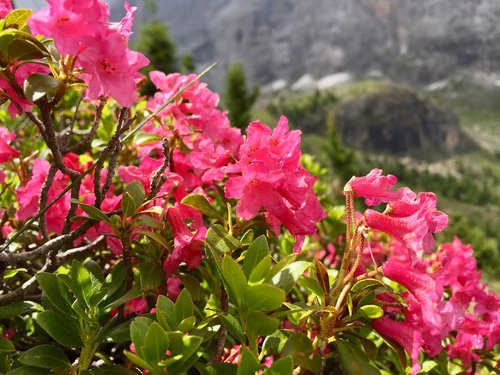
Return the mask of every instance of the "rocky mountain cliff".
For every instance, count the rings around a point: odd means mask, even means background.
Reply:
[[[282,78],[291,84],[308,72],[316,79],[340,71],[363,75],[374,73],[414,82],[427,83],[442,79],[451,73],[465,69],[490,72],[500,68],[500,0],[253,0],[160,0],[156,17],[169,23],[171,33],[178,45],[180,51],[191,51],[199,67],[218,61],[219,65],[209,78],[216,88],[221,87],[227,65],[237,60],[244,61],[249,79],[264,85]],[[112,10],[121,12],[121,0],[112,0]]]

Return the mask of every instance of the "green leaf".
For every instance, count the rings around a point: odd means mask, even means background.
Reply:
[[[78,327],[78,322],[74,319],[71,318],[56,311],[49,310],[38,313],[35,319],[38,324],[56,341],[61,345],[72,348],[79,348],[83,347],[83,343],[80,337],[80,333]]]
[[[105,222],[111,225],[111,221],[110,218],[97,208],[91,205],[86,204],[81,202],[76,199],[72,199],[71,202],[72,203],[80,205],[81,209],[92,219]]]
[[[126,285],[127,274],[126,265],[122,262],[114,265],[110,273],[106,277],[102,286],[102,288],[107,290],[107,292],[99,306],[105,306],[119,298],[124,294],[124,290]]]
[[[327,269],[326,268],[321,261],[315,259],[315,262],[316,276],[319,283],[323,292],[324,301],[325,300],[327,300],[330,292],[330,283]]]
[[[107,342],[121,343],[129,341],[131,341],[130,332],[130,325],[132,321],[133,320],[129,320],[115,327],[106,335],[105,340]]]
[[[73,292],[79,301],[81,303],[85,306],[91,307],[90,300],[92,296],[100,290],[102,285],[98,278],[86,268],[79,262],[73,259],[70,272]]]
[[[187,337],[180,332],[169,332],[168,334],[170,342],[172,343],[171,348],[172,356],[181,355],[179,359],[173,362],[168,368],[169,372],[173,374],[179,374],[183,373],[192,366],[192,364],[200,357],[196,353],[203,340],[201,337],[192,335]]]
[[[33,13],[33,11],[28,9],[15,9],[6,16],[5,19],[4,29],[12,28],[20,30],[27,26],[27,22]]]
[[[34,73],[27,78],[24,83],[24,93],[27,99],[34,102],[46,96],[47,96],[49,100],[53,98],[63,83],[51,76],[39,73]],[[39,54],[31,42],[25,40],[21,42],[20,40],[14,40],[9,47],[9,58],[16,60],[39,58],[44,56]],[[29,54],[30,51],[35,51],[31,54]]]
[[[51,369],[64,368],[70,367],[71,365],[68,358],[64,352],[60,349],[54,346],[50,345],[40,345],[35,347],[34,347],[21,354],[19,360],[22,364],[45,368]]]
[[[277,330],[272,334],[265,337],[262,345],[262,349],[264,350],[267,355],[277,355],[281,353],[285,344],[288,339],[287,331],[282,330]]]
[[[17,274],[22,272],[23,273],[27,272],[27,269],[25,268],[16,268],[12,269],[6,269],[3,274],[3,280],[7,280],[16,276]]]
[[[306,261],[296,261],[284,267],[277,273],[272,277],[271,282],[274,285],[282,289],[288,293],[293,287],[296,283],[299,277],[304,273],[307,268],[311,266],[311,263]]]
[[[264,371],[263,375],[292,375],[294,366],[293,367],[293,362],[292,358],[287,356],[288,357],[285,357],[281,358],[273,363],[269,368]]]
[[[249,246],[252,242],[254,237],[254,233],[253,229],[250,229],[246,231],[241,238],[240,243],[241,241],[241,246],[244,247]]]
[[[225,313],[218,317],[222,325],[227,329],[228,333],[240,343],[245,345],[246,341],[246,338],[243,330],[239,322],[233,315]]]
[[[143,348],[142,352],[143,354],[143,358],[150,364],[156,366],[160,360],[164,357],[169,346],[169,341],[168,337],[166,333],[161,326],[157,322],[153,322],[149,327],[145,335]]]
[[[336,342],[337,346],[340,360],[342,365],[349,375],[380,375],[380,371],[376,368],[370,364],[368,357],[364,354],[362,350],[353,346],[350,342],[339,337],[338,336]]]
[[[375,298],[375,294],[374,291],[371,291],[365,295],[358,301],[357,305],[358,309],[363,306],[366,305],[367,305],[373,302]]]
[[[222,270],[225,281],[227,283],[226,288],[229,296],[238,306],[242,306],[242,300],[246,290],[248,287],[246,279],[244,274],[240,266],[233,258],[229,256],[225,256],[222,261]]]
[[[209,375],[236,375],[238,369],[236,365],[231,364],[227,363],[215,363],[208,366],[204,369],[206,374]]]
[[[272,285],[266,284],[253,285],[255,286],[248,287],[244,295],[244,302],[250,311],[256,310],[266,312],[275,310],[279,308],[285,300],[286,295],[284,291]]]
[[[350,291],[351,295],[352,293],[353,298],[361,293],[367,292],[373,289],[375,289],[381,287],[385,287],[385,284],[379,280],[375,279],[373,279],[367,278],[369,279],[365,279],[361,280],[354,284]]]
[[[126,217],[130,217],[135,214],[138,207],[135,203],[134,199],[132,197],[129,192],[124,192],[122,195],[121,205],[121,209],[124,216]]]
[[[83,266],[89,270],[99,281],[102,284],[105,280],[102,271],[99,265],[93,260],[89,258],[88,258],[83,262]]]
[[[10,62],[21,61],[40,59],[48,55],[47,51],[35,38],[16,38],[9,44],[8,53],[8,58]],[[47,95],[49,99],[53,98],[57,92],[58,89],[63,83],[50,76],[42,74],[34,73],[41,76],[49,77],[49,79],[42,79],[38,82],[30,83],[30,86],[34,85],[38,85],[37,88],[44,91],[44,95]],[[25,88],[27,88],[25,80]]]
[[[304,355],[308,356],[313,353],[313,348],[311,340],[304,334],[299,332],[295,332],[290,335],[284,346],[281,354],[284,356],[290,355],[293,356],[299,353]]]
[[[148,215],[139,215],[141,216],[137,216],[134,220],[135,225],[140,226],[144,226],[156,229],[161,229],[161,225],[159,221],[152,217]]]
[[[158,264],[154,263],[140,263],[138,269],[139,267],[139,271],[141,286],[141,290],[149,290],[157,288],[161,284],[163,283],[165,274],[162,267]]]
[[[376,305],[365,305],[361,307],[360,307],[358,311],[360,314],[362,316],[369,319],[375,319],[379,318],[383,316],[384,312],[382,308]]]
[[[163,140],[162,139],[162,137],[157,134],[141,132],[135,136],[135,143],[138,145],[143,145]]]
[[[105,365],[101,367],[89,370],[90,375],[134,375],[138,374],[136,372],[117,365]]]
[[[161,245],[162,246],[167,249],[170,250],[169,244],[168,243],[166,239],[161,235],[155,232],[144,230],[138,230],[137,233],[142,234]]]
[[[310,293],[315,295],[320,298],[320,300],[324,302],[324,296],[322,288],[317,279],[311,277],[305,276],[301,276],[298,280],[298,284],[304,288]]]
[[[196,194],[192,194],[187,196],[182,199],[181,203],[194,208],[202,212],[206,216],[217,220],[224,221],[224,219],[215,209],[208,201],[204,196]]]
[[[11,352],[15,351],[15,347],[14,346],[9,340],[5,338],[0,336],[0,353],[5,352]]]
[[[205,241],[208,246],[220,252],[225,253],[231,253],[240,247],[240,242],[235,238],[231,235],[219,224],[215,224],[209,228],[207,232]]]
[[[188,273],[178,273],[177,275],[180,279],[185,288],[188,290],[193,300],[195,301],[199,298],[201,290],[201,285],[200,280],[194,276]]]
[[[36,278],[41,288],[48,298],[53,305],[59,310],[67,315],[76,316],[76,314],[72,307],[71,307],[73,300],[64,284],[57,275],[50,273],[44,272],[40,272],[36,274]]]
[[[184,319],[180,322],[178,326],[178,330],[184,333],[186,333],[190,331],[194,326],[196,323],[196,318],[195,316],[191,316],[189,317]]]
[[[53,373],[51,370],[38,367],[30,366],[21,366],[23,367],[18,367],[10,371],[5,375],[52,375]]]
[[[145,369],[149,369],[149,371],[152,367],[144,360],[136,354],[130,352],[125,350],[124,353],[127,358],[132,362],[138,366]]]
[[[10,304],[4,306],[0,306],[0,319],[9,319],[18,315],[24,314],[25,313],[30,312],[36,309],[36,305],[32,302],[18,302]]]
[[[255,239],[252,243],[248,249],[245,254],[245,258],[243,264],[243,270],[248,280],[252,272],[262,259],[269,255],[269,247],[266,236],[262,235]]]
[[[174,309],[175,313],[175,317],[177,325],[178,325],[185,319],[193,316],[194,312],[194,307],[192,299],[187,289],[184,288],[180,293],[176,300]]]
[[[260,284],[264,282],[268,276],[272,263],[272,258],[269,254],[261,260],[251,272],[249,276],[249,282],[248,280],[249,285],[253,285]]]
[[[133,181],[127,185],[124,189],[124,192],[129,194],[133,200],[135,205],[136,209],[140,207],[143,203],[146,197],[146,194],[143,185],[140,181]]]
[[[175,305],[170,299],[163,295],[159,295],[157,300],[156,307],[156,317],[158,321],[163,327],[166,331],[172,331],[176,329],[177,325],[175,319]]]
[[[260,368],[260,364],[258,360],[250,350],[244,349],[241,352],[241,358],[240,363],[238,367],[237,375],[254,375],[258,372]]]
[[[270,317],[261,312],[255,311],[250,313],[246,317],[248,327],[253,336],[266,336],[271,334],[275,332],[279,327],[280,322],[278,319]]]
[[[140,357],[144,357],[143,349],[145,344],[145,337],[150,327],[154,321],[151,319],[144,317],[136,317],[130,325],[130,335],[135,348],[136,352]]]

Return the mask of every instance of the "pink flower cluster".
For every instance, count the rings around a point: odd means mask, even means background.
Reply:
[[[10,0],[0,0],[0,19],[6,17],[8,13],[12,11],[13,10],[12,5]]]
[[[397,182],[397,178],[391,175],[383,176],[381,169],[374,169],[365,177],[354,177],[346,184],[346,190],[353,190],[355,198],[360,197],[365,198],[365,203],[370,206],[382,203],[387,203],[385,211],[381,212],[371,209],[367,209],[364,214],[364,221],[369,228],[389,234],[404,244],[411,253],[419,255],[423,252],[429,252],[433,250],[435,242],[432,234],[444,229],[448,223],[447,215],[436,209],[436,196],[432,193],[415,193],[408,188],[392,189]]]
[[[107,4],[102,0],[48,0],[50,6],[39,11],[30,18],[29,25],[33,33],[53,38],[57,49],[61,54],[74,56],[78,65],[83,69],[82,78],[88,86],[86,98],[90,100],[111,96],[121,105],[125,107],[131,106],[137,99],[136,79],[142,77],[137,71],[149,63],[148,59],[140,53],[129,49],[128,45],[135,9],[126,4],[127,15],[118,23],[108,23],[109,11]]]
[[[247,137],[241,148],[239,161],[224,170],[231,175],[225,185],[226,197],[239,199],[236,209],[237,215],[247,220],[256,216],[259,211],[263,209],[267,220],[275,233],[279,233],[281,224],[285,226],[296,239],[295,250],[300,250],[305,235],[316,233],[316,223],[325,217],[326,213],[320,204],[312,188],[316,180],[311,174],[300,165],[300,131],[289,131],[287,119],[282,115],[274,131],[259,121],[252,122],[247,129]]]
[[[384,308],[386,312],[403,316],[405,320],[394,320],[388,316],[372,321],[372,326],[381,334],[396,341],[407,350],[412,361],[412,375],[420,369],[418,361],[419,353],[423,350],[431,356],[435,356],[443,350],[443,338],[450,342],[446,347],[450,358],[460,358],[464,367],[469,368],[473,360],[479,361],[480,357],[473,350],[491,349],[500,342],[500,296],[490,291],[480,282],[481,276],[476,267],[476,262],[472,254],[472,249],[456,239],[452,242],[441,245],[435,253],[412,262],[406,249],[397,242],[390,243],[390,248],[393,253],[382,266],[384,276],[402,285],[409,291],[402,294],[404,305],[398,308],[392,306]],[[396,302],[392,297],[386,302]],[[387,298],[382,295],[381,299]]]

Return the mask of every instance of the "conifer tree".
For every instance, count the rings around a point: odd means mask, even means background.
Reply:
[[[224,106],[229,111],[228,116],[232,125],[242,128],[245,128],[251,120],[251,110],[258,96],[259,92],[258,86],[254,86],[251,92],[248,90],[243,64],[238,62],[231,65],[228,70],[226,78],[226,86],[224,98]]]

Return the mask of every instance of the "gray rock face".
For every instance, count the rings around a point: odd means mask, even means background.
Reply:
[[[208,78],[215,87],[220,89],[227,66],[237,60],[243,61],[250,80],[264,85],[279,79],[294,82],[307,72],[316,79],[341,71],[357,74],[364,74],[370,71],[379,71],[390,77],[403,77],[415,82],[428,83],[445,78],[449,74],[464,68],[489,72],[500,68],[500,1],[494,0],[159,0],[157,18],[170,22],[170,31],[177,43],[180,51],[191,51],[200,68],[215,61],[220,64]],[[121,9],[121,0],[112,0],[113,10]]]
[[[473,146],[471,142],[458,126],[458,120],[452,112],[435,106],[427,101],[420,98],[413,92],[403,87],[386,84],[381,86],[376,90],[342,100],[337,106],[335,113],[335,122],[343,139],[346,144],[361,150],[388,152],[394,154],[409,154],[419,151],[431,151],[446,154],[454,152],[460,149],[468,148]]]

